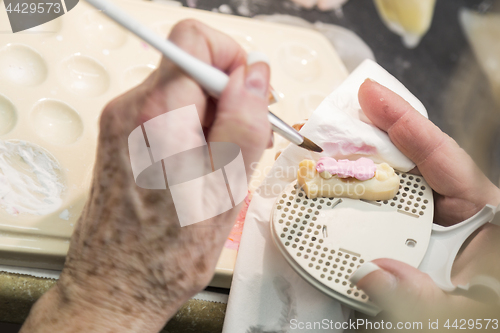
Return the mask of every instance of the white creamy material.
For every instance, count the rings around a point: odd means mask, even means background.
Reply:
[[[68,209],[63,210],[60,214],[59,217],[60,218],[64,220],[68,221],[70,217],[70,214]]]
[[[47,152],[40,147],[24,141],[0,141],[0,207],[9,213],[15,215],[23,213],[38,215],[45,215],[56,211],[61,205],[62,201],[61,196],[64,189],[59,165],[55,159]]]
[[[395,147],[387,134],[371,123],[361,109],[358,99],[359,86],[369,77],[398,94],[423,115],[427,117],[427,111],[420,101],[401,83],[378,64],[370,60],[365,60],[341,85],[322,102],[302,129],[301,132],[324,149],[323,156],[329,156],[339,159],[355,160],[361,157],[369,157],[376,163],[387,163],[395,169],[406,172],[416,165]]]

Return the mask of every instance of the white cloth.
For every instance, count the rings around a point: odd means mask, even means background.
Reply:
[[[264,181],[254,194],[247,214],[232,283],[223,333],[256,332],[288,332],[295,323],[320,322],[324,320],[336,322],[347,321],[350,311],[336,300],[325,295],[314,288],[298,275],[285,260],[273,242],[270,232],[270,219],[271,211],[277,196],[289,183],[295,180],[299,162],[306,158],[317,160],[323,155],[310,152],[290,144],[276,161]],[[366,78],[370,78],[398,93],[420,112],[427,116],[426,108],[401,83],[376,63],[367,59],[332,93],[322,102],[302,129],[301,133],[324,148],[329,148],[326,154],[337,158],[353,158],[368,156],[378,163],[385,162],[402,171],[408,171],[415,165],[393,145],[386,133],[369,123],[360,108],[357,96],[359,87]],[[341,142],[346,142],[361,147],[365,145],[374,147],[369,154],[346,152]],[[310,332],[310,330],[293,329],[294,332]],[[337,142],[337,147],[330,144]]]

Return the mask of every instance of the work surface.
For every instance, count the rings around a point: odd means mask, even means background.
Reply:
[[[38,278],[14,274],[4,273],[0,272],[0,322],[4,322],[20,324],[23,323],[28,314],[31,307],[38,298],[55,284],[56,280]],[[169,322],[162,331],[172,333],[179,332],[201,332],[212,333],[221,332],[226,306],[226,304],[192,299],[182,306],[177,313]],[[0,323],[0,330],[3,333],[2,327]]]
[[[500,120],[498,107],[494,103],[485,76],[480,69],[457,21],[458,10],[462,5],[476,10],[483,1],[477,0],[437,1],[435,16],[430,30],[416,49],[408,50],[402,44],[399,37],[389,32],[379,19],[372,1],[350,1],[343,7],[343,16],[338,16],[332,12],[325,13],[314,10],[300,10],[285,0],[267,1],[231,0],[229,5],[236,14],[238,5],[245,3],[252,15],[281,13],[299,16],[311,22],[318,20],[327,23],[339,24],[356,32],[372,49],[378,62],[403,83],[423,102],[429,112],[430,119],[462,145],[494,182],[498,184],[500,173]],[[26,317],[31,306],[39,296],[54,284],[54,280],[49,280],[4,273],[0,273],[0,321],[16,323],[22,323]],[[190,300],[167,325],[165,332],[221,332],[225,308],[224,304]],[[212,10],[227,2],[227,0],[204,0],[197,3],[198,8]],[[183,0],[184,5],[188,5],[188,1]],[[196,1],[189,1],[192,6]]]

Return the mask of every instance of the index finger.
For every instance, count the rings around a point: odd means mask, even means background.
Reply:
[[[388,133],[393,143],[409,158],[420,168],[425,162],[439,151],[442,145],[447,145],[450,138],[431,122],[412,107],[411,105],[398,95],[387,88],[371,80],[366,80],[361,86],[359,90],[359,101],[362,108],[367,117],[378,127]]]
[[[193,19],[189,19],[178,22],[173,28],[168,38],[172,42],[185,51],[197,58],[229,74],[238,67],[246,63],[246,53],[240,45],[233,39],[229,36],[208,26],[201,22]],[[163,59],[162,64],[169,60]]]

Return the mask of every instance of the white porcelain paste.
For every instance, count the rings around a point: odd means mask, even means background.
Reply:
[[[37,215],[45,215],[54,212],[61,206],[62,200],[61,196],[64,189],[60,168],[58,162],[47,152],[42,148],[30,143],[23,141],[0,141],[0,207],[9,213],[15,215],[23,213]]]

